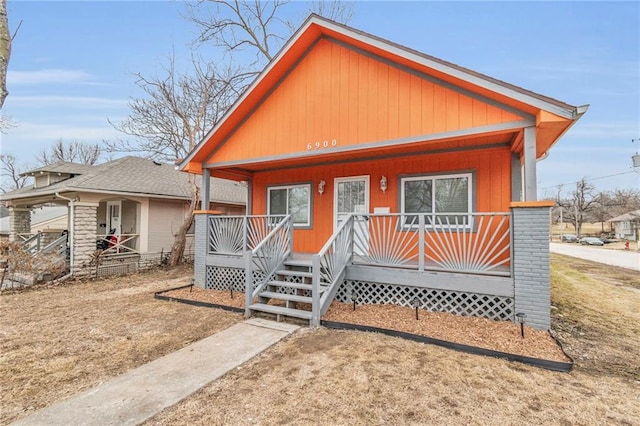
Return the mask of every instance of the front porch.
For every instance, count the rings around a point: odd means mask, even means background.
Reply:
[[[540,205],[513,206],[511,212],[455,214],[351,214],[317,253],[293,253],[293,224],[291,216],[249,216],[221,217],[201,211],[196,217],[196,247],[194,269],[194,284],[203,288],[245,292],[245,312],[247,316],[257,311],[302,318],[316,327],[334,299],[348,303],[356,300],[360,304],[393,304],[423,308],[430,311],[514,321],[516,313],[526,313],[528,325],[544,329],[549,329],[549,313],[544,301],[548,296],[548,207]],[[514,254],[514,247],[520,246],[520,254]]]

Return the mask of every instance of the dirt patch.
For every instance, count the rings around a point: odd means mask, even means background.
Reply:
[[[420,309],[416,320],[415,309],[393,305],[358,305],[353,311],[353,305],[333,301],[323,320],[363,325],[394,330],[492,350],[543,359],[565,362],[569,361],[558,344],[548,332],[525,327],[524,331],[525,337],[522,339],[519,325],[506,321],[495,321],[483,318],[458,316],[446,313],[430,312]],[[230,292],[215,290],[206,290],[195,287],[166,292],[164,295],[173,297],[206,302],[225,306],[244,307],[244,293],[233,293],[233,299]],[[310,309],[309,305],[298,304],[299,309]]]
[[[0,333],[0,424],[6,424],[35,410],[66,398],[225,328],[242,319],[241,315],[218,310],[200,308],[155,300],[152,292],[188,283],[191,273],[190,269],[183,268],[87,282],[69,282],[54,287],[40,286],[19,291],[4,292],[0,297],[0,311],[2,322]]]

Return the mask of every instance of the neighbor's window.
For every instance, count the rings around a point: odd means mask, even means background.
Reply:
[[[311,193],[311,187],[309,183],[303,185],[299,185],[272,187],[268,187],[268,205],[267,210],[269,215],[284,215],[291,214],[293,223],[295,227],[311,226],[311,221],[310,215],[311,209],[311,201],[310,197]]]
[[[401,179],[401,213],[419,213],[426,214],[425,223],[429,226],[441,227],[455,225],[469,225],[471,219],[466,215],[459,215],[450,213],[471,213],[472,209],[471,188],[472,173],[463,174],[427,176],[407,177]],[[405,225],[417,225],[419,216],[407,215],[404,220]]]

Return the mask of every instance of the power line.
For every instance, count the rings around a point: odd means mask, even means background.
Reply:
[[[612,177],[623,175],[631,173],[636,173],[632,170],[629,171],[603,176],[591,178],[584,178],[585,181],[590,181],[602,179]],[[542,190],[557,188],[558,186],[571,185],[576,184],[582,181],[582,179],[574,182],[558,184],[551,186],[543,188],[540,189]]]

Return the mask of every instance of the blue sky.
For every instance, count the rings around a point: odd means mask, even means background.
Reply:
[[[630,156],[640,149],[640,141],[632,145],[632,139],[640,139],[640,2],[371,2],[356,2],[351,26],[426,53],[573,105],[591,104],[589,111],[556,145],[547,159],[538,164],[539,195],[553,195],[557,184],[572,183],[585,176],[600,190],[619,188],[640,189],[640,173],[633,173]],[[128,98],[141,95],[132,73],[154,76],[173,49],[178,60],[187,58],[189,44],[195,37],[197,29],[182,17],[183,2],[93,2],[25,1],[9,0],[7,5],[12,30],[22,20],[21,27],[14,42],[8,77],[9,94],[3,112],[19,124],[1,137],[2,153],[15,155],[21,161],[35,164],[34,155],[58,140],[96,142],[122,136],[109,125],[107,119],[117,122],[128,115]],[[301,19],[306,4],[296,2],[290,7],[291,19]]]

